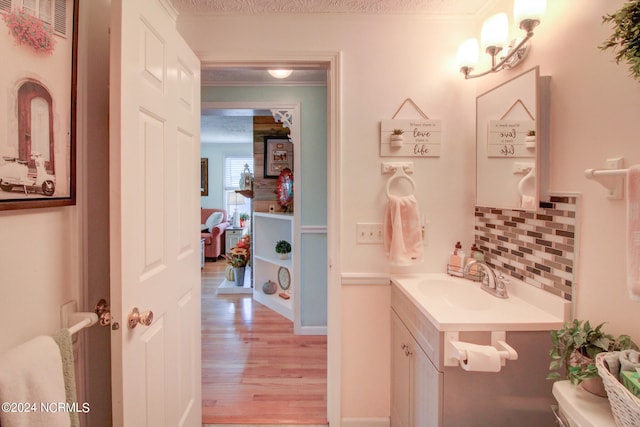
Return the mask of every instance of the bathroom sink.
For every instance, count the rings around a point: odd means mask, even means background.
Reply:
[[[570,315],[570,302],[512,278],[508,286],[509,298],[505,299],[497,298],[482,290],[479,283],[443,274],[393,275],[392,281],[440,331],[527,331],[556,329],[561,327],[564,321],[568,320]]]
[[[447,276],[446,278],[435,278],[428,280],[428,282],[418,287],[418,293],[428,299],[436,300],[449,307],[454,309],[471,310],[488,310],[494,307],[493,302],[494,297],[485,292],[480,293],[476,293],[474,284],[470,281],[456,280]]]

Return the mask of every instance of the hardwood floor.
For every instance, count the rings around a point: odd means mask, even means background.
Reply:
[[[327,353],[326,336],[306,336],[294,335],[292,322],[253,300],[251,295],[216,295],[216,289],[224,278],[225,262],[206,262],[202,275],[202,394],[203,424],[228,425],[268,424],[273,425],[326,425],[326,359]]]

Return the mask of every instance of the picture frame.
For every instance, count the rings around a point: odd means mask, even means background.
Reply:
[[[201,196],[208,196],[208,158],[201,158],[201,172],[200,170],[201,178]]]
[[[0,69],[0,82],[3,92],[8,94],[4,107],[0,108],[0,127],[3,131],[3,136],[0,140],[0,211],[7,210],[56,207],[76,204],[76,145],[78,18],[78,0],[61,0],[39,3],[34,10],[21,9],[22,3],[17,0],[0,2],[0,38],[0,52],[6,58],[10,58]],[[49,7],[51,11],[40,11],[39,7]]]
[[[293,154],[293,144],[288,137],[278,136],[266,136],[264,139],[264,178],[278,178],[283,169],[288,168],[293,172]]]

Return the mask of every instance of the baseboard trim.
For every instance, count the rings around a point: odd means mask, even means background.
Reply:
[[[300,335],[327,335],[327,326],[301,326],[299,332]]]
[[[390,417],[366,418],[349,418],[342,418],[342,427],[390,427]]]

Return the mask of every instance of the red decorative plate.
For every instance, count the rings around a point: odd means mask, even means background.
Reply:
[[[277,187],[276,192],[277,196],[277,200],[280,206],[286,211],[291,211],[293,207],[293,172],[288,168],[284,168],[281,172],[278,178],[277,183]]]

